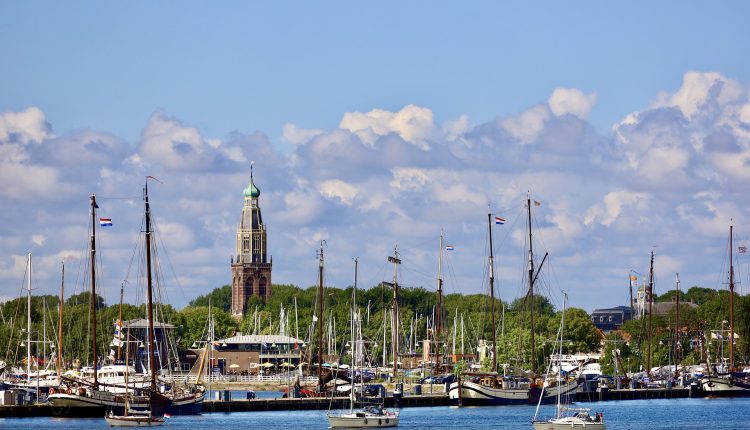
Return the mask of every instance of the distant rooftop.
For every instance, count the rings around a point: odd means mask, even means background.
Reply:
[[[301,345],[304,341],[290,336],[278,335],[242,335],[237,335],[217,341],[228,344],[259,344],[263,343],[270,344],[292,344],[296,343]]]
[[[142,319],[137,319],[127,320],[122,323],[124,328],[130,327],[132,329],[149,329],[149,324],[147,319]],[[154,321],[154,328],[162,328],[173,329],[174,325],[169,324],[156,321]]]

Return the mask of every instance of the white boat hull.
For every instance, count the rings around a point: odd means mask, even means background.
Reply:
[[[108,425],[112,427],[147,427],[164,425],[165,420],[162,418],[157,418],[146,416],[121,416],[107,415],[105,419]]]
[[[353,414],[333,415],[329,415],[328,418],[330,428],[385,428],[398,426],[399,418],[397,414],[387,415],[373,415],[367,414],[364,416],[358,416],[362,414],[352,413]]]
[[[602,422],[591,422],[571,417],[568,417],[546,421],[536,421],[532,423],[535,430],[552,430],[575,429],[606,430],[606,425]]]

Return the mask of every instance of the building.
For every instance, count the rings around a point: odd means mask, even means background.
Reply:
[[[243,192],[244,202],[239,226],[237,227],[236,240],[236,254],[231,260],[232,284],[232,315],[239,320],[245,315],[247,302],[250,297],[260,297],[266,300],[271,294],[272,257],[269,262],[267,250],[266,226],[263,222],[259,202],[260,191],[254,184],[251,165],[251,173],[250,182]]]
[[[242,374],[273,373],[296,368],[302,361],[304,342],[291,336],[279,335],[243,335],[238,333],[234,336],[213,342],[213,350],[210,357],[211,367],[214,371],[224,374],[231,373]],[[194,350],[197,356],[203,353],[199,350]]]
[[[124,339],[131,342],[129,356],[129,362],[134,365],[138,372],[143,372],[148,371],[149,366],[148,362],[149,356],[148,350],[149,340],[148,333],[149,325],[148,320],[144,319],[123,320],[123,327]],[[156,369],[163,369],[169,366],[170,361],[169,342],[171,331],[175,328],[171,324],[154,321],[154,339],[155,347],[154,356],[157,363]],[[125,358],[125,344],[120,347],[119,358]],[[117,353],[116,346],[111,346],[112,352]]]
[[[617,330],[626,322],[633,318],[631,308],[627,306],[616,306],[618,307],[603,309],[596,309],[591,314],[591,320],[595,327],[605,332]]]

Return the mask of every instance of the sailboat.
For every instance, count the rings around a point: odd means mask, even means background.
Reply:
[[[729,371],[720,373],[714,369],[711,375],[703,377],[700,381],[700,385],[706,395],[713,396],[742,397],[750,397],[750,384],[745,373],[734,373],[734,346],[736,337],[734,326],[734,279],[733,256],[733,226],[730,224],[729,241],[729,252],[730,256],[729,261],[729,303],[730,307],[729,318],[729,334],[728,332],[730,350],[729,355]],[[728,334],[722,331],[717,337],[723,342]]]
[[[582,408],[569,408],[564,400],[568,396],[563,396],[561,392],[557,390],[556,395],[556,413],[555,417],[547,420],[538,419],[540,406],[544,397],[540,397],[532,422],[534,430],[557,430],[581,428],[585,428],[595,430],[606,430],[603,418],[603,414],[598,412],[593,416],[590,415],[590,409]],[[559,341],[559,357],[563,356],[563,337],[565,317],[565,313],[567,301],[567,294],[563,291],[564,299],[560,327],[558,333],[557,343]],[[556,376],[556,381],[558,386],[562,384],[564,380],[562,366],[558,362]],[[552,368],[553,360],[550,360],[550,368]],[[545,386],[542,390],[547,390]]]
[[[149,347],[150,354],[151,370],[149,387],[142,389],[141,395],[125,396],[103,389],[99,382],[98,375],[103,369],[97,370],[98,360],[97,356],[96,301],[96,209],[99,207],[93,194],[90,199],[91,210],[90,265],[90,295],[91,299],[90,310],[93,364],[92,380],[75,378],[64,378],[62,385],[48,396],[49,403],[59,415],[71,415],[102,416],[106,410],[116,413],[124,413],[126,407],[124,398],[128,398],[128,408],[139,410],[150,410],[153,414],[158,416],[163,415],[172,400],[159,393],[157,388],[155,370],[153,328],[152,293],[150,259],[150,219],[147,192],[147,187],[145,192],[147,228],[146,232],[148,287]]]
[[[128,381],[129,372],[126,370],[124,375],[126,391],[124,397],[125,403],[123,415],[117,415],[110,410],[105,416],[105,420],[109,426],[120,427],[158,426],[164,424],[165,420],[164,418],[153,416],[150,409],[145,411],[139,411],[130,409],[129,404]],[[129,356],[129,348],[130,328],[128,327],[126,339],[129,341],[126,344],[126,363]]]
[[[378,428],[397,427],[399,420],[399,413],[395,411],[388,411],[384,409],[382,404],[366,406],[355,410],[356,391],[362,392],[362,387],[356,390],[357,366],[364,352],[364,343],[361,336],[357,337],[357,333],[361,333],[361,317],[356,306],[357,272],[358,259],[355,259],[355,281],[352,295],[351,326],[352,366],[351,365],[352,385],[349,396],[350,408],[348,413],[339,414],[331,413],[327,414],[330,428]],[[360,385],[362,379],[360,376]]]
[[[449,398],[458,404],[467,406],[486,405],[535,404],[540,400],[546,403],[553,402],[555,397],[558,393],[563,395],[575,392],[578,387],[578,382],[574,381],[554,385],[543,392],[535,386],[530,378],[500,375],[497,373],[495,308],[494,279],[494,263],[492,233],[492,214],[488,212],[489,256],[488,263],[489,285],[489,293],[492,333],[492,341],[490,346],[492,353],[492,368],[491,372],[475,373],[463,373],[462,379],[452,383],[449,387]],[[531,199],[527,198],[529,238],[529,297],[533,298],[533,290],[534,280],[539,272],[534,270],[533,251],[531,247]],[[534,350],[534,333],[533,304],[532,302],[531,323],[531,349]],[[534,360],[532,373],[536,373],[536,364]]]

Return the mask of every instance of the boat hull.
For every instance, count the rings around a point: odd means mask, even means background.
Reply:
[[[355,416],[358,414],[346,414],[344,415],[329,415],[328,418],[330,428],[386,428],[398,426],[399,418],[397,415],[393,416]]]
[[[602,422],[589,422],[581,420],[569,419],[562,418],[564,419],[545,421],[537,421],[533,422],[533,428],[536,430],[550,430],[577,429],[600,430],[606,430],[606,425]]]
[[[49,395],[48,400],[58,416],[83,417],[103,416],[107,412],[111,411],[114,415],[123,415],[125,410],[125,400],[123,396],[116,396],[109,392],[91,391],[84,394],[77,394],[57,393]],[[145,397],[131,397],[128,402],[131,410],[144,411],[151,410],[154,416],[162,416],[172,401],[158,394],[154,394],[151,398]]]
[[[204,392],[197,392],[192,394],[175,398],[167,409],[167,412],[173,415],[196,415],[201,413],[205,398]]]
[[[165,421],[163,418],[132,416],[123,416],[109,415],[104,418],[110,427],[150,427],[163,425]]]
[[[537,404],[542,393],[542,390],[536,387],[528,389],[516,389],[494,388],[483,385],[470,381],[462,381],[459,388],[459,382],[452,383],[449,388],[449,396],[452,401],[457,402],[459,401],[466,406],[499,405],[518,405]],[[544,394],[541,400],[545,404],[555,402],[559,391],[562,396],[572,394],[577,390],[578,386],[577,382],[571,382],[559,386],[549,387],[544,390]]]
[[[705,377],[701,379],[701,387],[705,395],[711,397],[750,397],[750,384],[726,378],[718,377]]]

